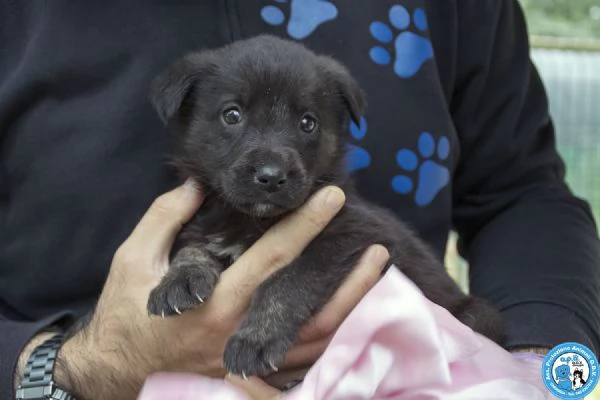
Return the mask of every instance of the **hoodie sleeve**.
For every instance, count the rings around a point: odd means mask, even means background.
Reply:
[[[565,182],[565,167],[557,151],[554,131],[542,82],[530,59],[527,31],[522,11],[516,0],[458,0],[459,27],[456,83],[451,104],[451,110],[461,142],[461,158],[455,177],[455,191],[453,221],[460,238],[459,249],[470,265],[470,283],[472,293],[487,298],[500,308],[506,318],[508,334],[506,347],[535,346],[551,347],[562,342],[573,341],[587,345],[597,353],[600,349],[600,245],[594,220],[588,204],[572,194]]]

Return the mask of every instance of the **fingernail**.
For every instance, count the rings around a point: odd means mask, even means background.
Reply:
[[[380,266],[382,269],[385,268],[390,257],[389,253],[386,248],[381,245],[375,245],[369,250],[369,254],[367,255],[367,259],[372,263]]]
[[[182,186],[184,188],[188,190],[198,191],[198,185],[193,178],[188,178],[184,183]]]
[[[339,209],[344,203],[345,199],[345,194],[340,188],[336,187],[327,187],[321,195],[324,203],[328,208],[335,210]]]
[[[182,185],[183,193],[183,197],[186,199],[192,199],[195,201],[200,201],[200,202],[204,201],[204,194],[199,184],[192,178],[188,178]]]

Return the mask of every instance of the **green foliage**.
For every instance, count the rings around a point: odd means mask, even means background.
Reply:
[[[576,38],[589,38],[600,39],[600,0],[520,0],[526,14],[528,22],[530,35],[554,36]]]

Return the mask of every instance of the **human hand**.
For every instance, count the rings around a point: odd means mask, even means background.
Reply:
[[[265,378],[267,383],[278,388],[283,388],[286,383],[303,379],[307,371],[325,350],[340,325],[367,293],[377,282],[389,259],[389,254],[383,246],[374,245],[367,249],[353,270],[332,298],[319,313],[312,318],[300,331],[299,338],[294,347],[288,352],[284,363],[278,372]]]
[[[282,397],[282,392],[264,382],[264,381],[256,377],[251,377],[246,380],[234,375],[227,375],[226,380],[231,384],[241,390],[252,400],[276,400]]]
[[[58,383],[82,399],[134,399],[146,376],[157,371],[187,371],[215,377],[223,377],[222,354],[227,338],[234,332],[249,303],[254,291],[263,280],[296,257],[304,248],[326,225],[342,206],[344,199],[340,189],[325,189],[314,196],[298,211],[272,228],[232,266],[223,272],[212,296],[203,306],[177,317],[165,319],[148,317],[146,309],[148,294],[168,269],[169,251],[175,236],[183,224],[190,219],[202,202],[202,194],[188,186],[182,186],[158,198],[130,236],[115,254],[109,275],[95,311],[88,325],[64,343],[59,354],[55,375]],[[292,359],[287,366],[291,368],[299,365]],[[324,202],[329,192],[332,202]]]

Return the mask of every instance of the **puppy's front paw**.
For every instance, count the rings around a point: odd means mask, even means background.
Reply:
[[[266,332],[265,327],[259,328],[248,327],[242,328],[234,335],[229,340],[226,346],[224,354],[224,364],[227,371],[233,374],[245,377],[256,375],[263,376],[271,372],[277,371],[277,365],[283,361],[286,353],[292,344],[291,340],[286,339],[286,335],[278,335],[277,332]]]
[[[204,302],[212,292],[218,280],[218,273],[214,270],[209,268],[189,265],[190,266],[180,266],[176,269],[172,269],[167,273],[158,286],[151,291],[148,302],[147,307],[149,314],[153,315],[168,316],[181,313]]]

